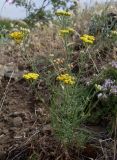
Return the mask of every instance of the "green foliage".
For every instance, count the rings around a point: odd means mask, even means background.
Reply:
[[[116,80],[117,82],[117,69],[113,67],[111,67],[107,68],[104,72],[104,76],[105,78],[110,77],[112,79]]]
[[[68,4],[69,0],[58,0],[60,1],[56,0],[51,0],[51,2],[53,6],[54,10],[56,10],[62,7],[64,10],[67,6],[67,2]]]
[[[60,81],[58,83],[60,84],[53,85],[51,86],[52,90],[51,107],[51,119],[52,127],[53,129],[55,134],[58,138],[64,145],[75,144],[79,145],[80,147],[85,144],[89,136],[89,132],[85,131],[86,130],[82,127],[83,121],[84,123],[89,114],[85,114],[85,108],[89,102],[90,98],[90,91],[85,88],[85,86],[81,85],[76,76],[75,80],[75,84],[65,84]],[[68,67],[68,63],[69,65],[72,53],[72,52],[71,48],[67,45],[70,43],[70,33],[66,34],[62,33],[60,38],[62,39],[64,48],[65,49],[66,57],[65,64],[62,66],[66,69],[66,73],[72,74],[71,70]],[[59,30],[60,32],[63,27],[65,32],[70,25],[71,27],[71,17],[69,16],[59,16],[58,19],[59,26],[60,30]],[[55,63],[54,65],[56,75],[61,75],[61,73],[59,73],[58,66],[57,68]],[[53,58],[51,61],[53,62]]]
[[[78,144],[82,142],[82,146],[86,141],[86,137],[89,135],[81,128],[82,123],[87,119],[85,118],[89,115],[85,115],[84,111],[85,107],[89,101],[90,97],[89,91],[85,89],[85,87],[78,85],[74,85],[76,86],[62,86],[65,88],[60,87],[54,88],[54,91],[53,96],[51,102],[51,116],[52,126],[56,135],[64,144],[68,144],[73,143],[73,142]],[[81,136],[79,136],[80,134]],[[82,137],[82,140],[81,138]]]
[[[58,0],[60,1],[56,0],[50,0],[52,1],[47,0],[43,0],[42,7],[42,8],[46,8],[43,6],[46,6],[50,4],[52,5],[54,10],[57,9],[61,8],[61,7],[65,9],[68,5],[67,5],[69,1],[69,4],[74,2],[71,0]],[[26,9],[30,9],[35,7],[35,3],[31,3],[33,2],[31,0],[28,4],[27,0],[15,0],[15,2],[14,3],[18,6],[22,6],[26,8]]]
[[[41,5],[38,9],[35,4],[36,3],[32,3],[32,1],[27,2],[26,0],[16,0],[14,3],[18,6],[22,6],[26,9],[27,13],[27,16],[25,21],[29,23],[29,24],[33,24],[34,22],[41,21],[46,21],[53,18],[53,11],[55,12],[58,9],[63,8],[61,9],[66,9],[66,10],[70,7],[68,6],[70,5],[71,6],[73,7],[73,2],[70,0],[50,0],[52,1],[47,0],[43,0],[42,7]],[[51,5],[52,9],[51,11],[49,11],[46,9],[48,5]],[[68,4],[69,4],[69,5],[66,5]]]
[[[1,19],[0,22],[0,30],[5,29],[11,29],[11,20],[5,19]]]
[[[16,20],[4,19],[1,19],[0,22],[0,30],[7,29],[5,30],[10,30],[18,26],[20,27],[27,28],[28,26],[25,22],[18,20],[20,21]]]
[[[35,5],[36,4],[31,2],[33,1],[21,0],[15,0],[14,3],[16,6],[20,6],[25,8],[27,11],[28,12],[32,11],[34,9]]]
[[[7,43],[10,39],[9,38],[9,33],[15,30],[21,31],[19,30],[23,29],[28,29],[29,28],[27,24],[23,21],[14,20],[6,19],[1,19],[0,22],[0,43],[3,44]]]
[[[49,21],[47,20],[52,20],[52,15],[50,11],[45,11],[45,10],[41,8],[39,9],[35,9],[35,11],[31,13],[30,14],[25,20],[25,22],[32,26],[33,25],[37,22],[41,21],[45,23]]]
[[[96,15],[98,14],[93,15],[90,26],[89,27],[89,33],[95,35],[101,35],[103,37],[108,36],[109,33],[110,35],[110,31],[114,29],[117,29],[117,20],[114,15],[110,13],[111,14],[108,14],[104,12],[103,11],[101,15]]]
[[[104,125],[108,128],[111,128],[111,132],[113,128],[111,127],[114,125],[112,125],[115,121],[117,114],[117,69],[113,67],[109,66],[106,69],[101,72],[99,77],[93,80],[92,81],[91,86],[90,84],[89,88],[93,88],[92,93],[93,96],[92,97],[90,103],[86,106],[86,110],[84,111],[90,115],[87,120],[88,122],[93,123],[91,122],[98,124],[102,122],[102,125]],[[99,85],[100,87],[100,89],[98,90],[96,89],[95,84]]]
[[[38,160],[38,155],[34,152],[30,157],[28,160]]]

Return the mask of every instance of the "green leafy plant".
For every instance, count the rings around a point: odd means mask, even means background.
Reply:
[[[60,38],[62,39],[64,50],[65,48],[65,61],[64,65],[65,71],[64,70],[62,74],[53,62],[53,59],[51,60],[54,66],[56,73],[57,77],[56,79],[57,83],[56,85],[52,85],[52,89],[51,108],[51,121],[53,130],[55,134],[58,138],[65,146],[69,145],[73,143],[81,147],[85,144],[88,139],[90,135],[91,134],[82,127],[82,126],[86,119],[89,115],[85,113],[85,108],[89,102],[91,97],[90,91],[84,86],[79,83],[79,78],[83,72],[79,72],[78,77],[75,77],[72,72],[68,65],[69,64],[71,59],[72,51],[68,44],[70,43],[70,38],[71,30],[73,34],[75,32],[74,31],[71,27],[71,15],[69,12],[65,11],[59,11],[55,13],[58,17],[59,26],[60,30],[59,31]]]
[[[52,126],[57,137],[65,144],[72,144],[73,142],[80,146],[81,142],[82,142],[82,147],[83,143],[86,143],[87,136],[89,136],[89,133],[88,133],[81,127],[83,123],[86,119],[88,115],[86,115],[84,111],[85,107],[89,101],[90,97],[88,90],[85,89],[85,87],[78,85],[74,85],[76,86],[61,86],[54,88],[54,90],[51,102],[51,114]],[[85,137],[81,140],[80,137],[79,134],[80,136]],[[82,140],[84,139],[84,141],[82,141]]]
[[[117,72],[116,68],[112,67],[113,61],[112,64],[108,66],[105,70],[103,70],[99,77],[93,80],[92,81],[90,86],[89,87],[89,88],[93,88],[92,93],[93,96],[92,97],[90,102],[86,107],[86,112],[90,115],[87,120],[91,123],[94,122],[94,123],[97,122],[97,124],[101,123],[102,120],[103,124],[101,125],[106,125],[107,129],[110,128],[112,133],[114,129],[113,127],[113,123],[114,125],[117,114],[117,105],[116,107],[117,101]],[[116,66],[116,61],[115,64],[114,62],[115,66]]]

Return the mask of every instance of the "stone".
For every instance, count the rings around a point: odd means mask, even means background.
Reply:
[[[46,132],[51,131],[51,125],[50,124],[46,124],[45,126],[44,124],[43,131]]]
[[[0,77],[3,77],[4,75],[4,65],[1,65],[0,63]]]
[[[5,135],[8,135],[9,133],[8,129],[4,129],[3,132]]]
[[[18,140],[23,138],[23,136],[21,135],[17,135],[13,138],[17,140]]]
[[[0,151],[0,160],[5,160],[6,158],[6,152],[4,151]]]
[[[22,120],[22,118],[20,117],[15,117],[13,120],[13,125],[16,127],[21,127],[23,123]]]
[[[4,73],[11,72],[13,72],[17,70],[17,69],[16,65],[12,62],[7,64],[4,66]]]
[[[18,67],[17,67],[13,62],[9,63],[5,65],[0,64],[0,81],[4,76],[10,78],[12,75],[13,79],[14,77],[18,77],[19,76],[18,72],[19,74],[18,69]]]
[[[9,116],[10,117],[14,118],[17,117],[24,117],[25,115],[25,113],[23,112],[12,112],[14,113],[10,113]]]
[[[7,71],[4,75],[4,77],[9,78],[10,78],[16,81],[21,80],[24,73],[23,71],[20,71],[16,73],[8,72]]]
[[[1,136],[0,134],[0,144],[2,144],[2,145],[10,142],[11,140],[9,137],[9,135],[2,134]]]

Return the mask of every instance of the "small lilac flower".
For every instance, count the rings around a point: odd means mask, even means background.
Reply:
[[[6,2],[10,4],[14,3],[15,0],[6,0]]]
[[[115,86],[111,86],[110,93],[115,94],[113,95],[117,95],[117,85],[113,85]]]
[[[111,64],[112,67],[117,69],[117,61],[112,61]]]
[[[101,99],[103,95],[104,94],[100,93],[97,95],[98,99]]]
[[[106,79],[103,85],[102,86],[102,90],[105,91],[106,91],[112,87],[110,86],[113,86],[115,82],[116,81],[112,81],[111,79]]]

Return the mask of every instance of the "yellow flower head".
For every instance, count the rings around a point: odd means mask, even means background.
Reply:
[[[57,77],[56,79],[63,82],[64,84],[68,84],[72,85],[75,84],[75,78],[74,77],[69,75],[70,74],[62,74],[58,76]]]
[[[23,75],[23,78],[27,80],[31,80],[29,79],[34,80],[35,80],[39,78],[40,75],[36,73],[27,73]]]
[[[74,32],[76,31],[72,28],[65,28],[67,29],[62,29],[58,32],[60,32],[59,35],[61,36],[65,36]]]
[[[101,91],[102,90],[102,86],[97,84],[95,84],[95,87],[96,91]]]
[[[93,44],[95,40],[95,37],[90,35],[85,34],[79,38],[81,39],[81,40],[86,43]]]
[[[117,36],[117,31],[115,30],[110,32],[112,33],[111,34],[115,36]]]
[[[70,28],[66,28],[69,30],[69,33],[74,33],[76,31],[74,29],[69,27]]]
[[[56,58],[58,59],[54,59],[53,62],[58,65],[61,64],[65,63],[64,62],[64,58]]]
[[[61,10],[54,13],[58,16],[71,16],[71,13],[66,11]]]
[[[16,31],[9,34],[9,36],[14,40],[17,42],[21,42],[23,40],[24,36],[23,32],[19,31]]]
[[[25,33],[30,33],[30,29],[26,28],[20,27],[20,30]]]

